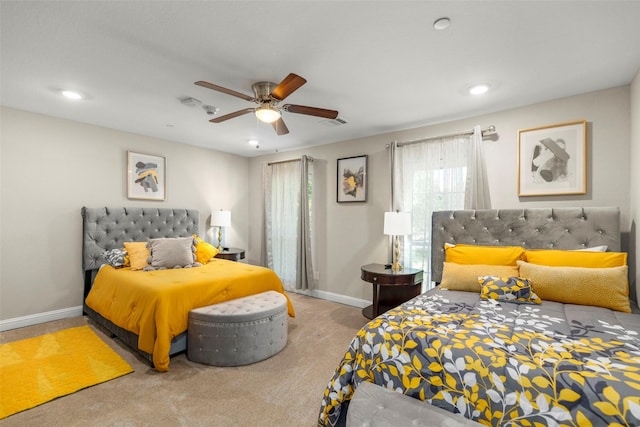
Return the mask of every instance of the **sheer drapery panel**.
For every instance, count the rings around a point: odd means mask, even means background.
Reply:
[[[308,156],[303,156],[300,161],[289,161],[264,165],[263,174],[265,211],[263,258],[267,267],[273,269],[280,278],[286,290],[308,289],[313,280],[312,250],[310,237],[311,219],[310,215],[312,187],[309,160]]]
[[[422,142],[395,147],[394,160],[394,194],[393,209],[412,213],[412,234],[402,239],[404,259],[403,265],[424,270],[425,274],[425,283],[430,287],[431,219],[432,212],[440,210],[459,209],[464,208],[469,152],[469,137],[456,137]]]

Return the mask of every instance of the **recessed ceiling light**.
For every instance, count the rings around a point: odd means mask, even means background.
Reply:
[[[490,86],[487,84],[479,84],[473,86],[468,89],[468,93],[472,95],[480,95],[485,93],[489,91]]]
[[[446,17],[442,17],[442,18],[437,19],[433,24],[434,29],[439,30],[443,30],[449,27],[450,25],[450,19]]]
[[[258,142],[260,141],[253,139],[247,141],[249,145],[256,146],[260,143]]]
[[[69,98],[67,99],[78,100],[83,99],[83,95],[78,92],[70,90],[62,90],[61,93],[64,97]]]

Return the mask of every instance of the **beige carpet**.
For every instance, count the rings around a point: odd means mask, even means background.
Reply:
[[[93,330],[135,369],[133,373],[52,401],[2,420],[2,426],[46,425],[51,426],[73,426],[102,425],[141,426],[153,425],[172,426],[289,426],[294,427],[315,426],[323,392],[336,366],[343,356],[352,337],[367,321],[357,308],[290,293],[297,317],[289,320],[289,334],[287,346],[281,352],[269,359],[252,365],[223,368],[203,365],[189,361],[184,354],[172,358],[169,373],[159,373],[133,354],[119,340],[109,338],[86,317],[69,319],[0,333],[0,343],[19,340],[70,327],[89,324]]]

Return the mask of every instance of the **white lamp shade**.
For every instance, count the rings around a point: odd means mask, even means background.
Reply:
[[[411,213],[407,212],[385,212],[384,217],[384,234],[391,235],[410,235],[412,231]]]
[[[223,227],[231,225],[231,211],[226,211],[220,210],[218,211],[212,211],[211,216],[211,226],[219,226]]]

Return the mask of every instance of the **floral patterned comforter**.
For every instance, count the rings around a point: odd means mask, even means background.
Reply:
[[[324,393],[318,421],[319,426],[334,426],[343,408],[361,382],[369,381],[419,399],[487,425],[502,426],[565,426],[640,425],[640,315],[619,313],[606,309],[545,301],[540,305],[524,305],[480,299],[480,294],[436,289],[413,299],[371,321],[357,333]]]

